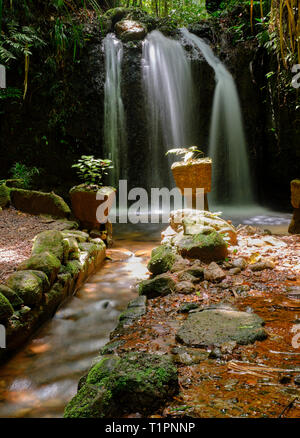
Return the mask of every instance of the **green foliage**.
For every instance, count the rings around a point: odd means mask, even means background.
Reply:
[[[32,182],[35,175],[39,175],[40,172],[38,168],[34,167],[29,167],[24,164],[17,162],[16,162],[9,172],[12,174],[13,179],[22,179],[23,181],[23,187],[27,189],[31,187]]]
[[[82,181],[87,185],[94,185],[101,186],[102,182],[103,176],[108,174],[107,170],[113,168],[111,160],[107,159],[95,159],[94,156],[87,156],[83,155],[78,161],[79,162],[71,166],[77,170],[77,174]]]
[[[183,160],[184,162],[188,162],[194,159],[198,159],[204,156],[204,153],[195,146],[190,146],[192,147],[184,148],[179,148],[171,149],[167,151],[166,155],[171,154],[179,155],[183,155]]]

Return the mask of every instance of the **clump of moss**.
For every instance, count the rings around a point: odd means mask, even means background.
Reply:
[[[176,256],[173,250],[170,246],[162,245],[153,249],[151,254],[151,258],[148,264],[148,270],[155,275],[161,274],[166,272],[171,269],[175,261]]]
[[[18,266],[18,270],[33,270],[40,271],[44,272],[47,276],[52,285],[58,273],[61,266],[60,260],[53,254],[47,251],[35,255],[24,261]]]
[[[12,306],[17,309],[18,308],[23,304],[23,300],[19,297],[17,293],[10,288],[2,284],[0,284],[0,293],[5,296]]]
[[[0,294],[0,323],[1,323],[5,324],[10,317],[14,312],[12,305],[10,303],[6,297],[1,293]]]
[[[49,282],[46,275],[40,271],[33,271],[28,270],[24,271],[20,271],[16,272],[9,277],[7,281],[7,286],[16,292],[21,299],[23,300],[24,304],[30,307],[34,307],[40,303],[42,299],[43,291],[49,286]]]
[[[37,255],[42,253],[49,252],[53,254],[61,261],[63,261],[64,253],[64,248],[62,240],[63,240],[63,236],[61,232],[54,230],[49,230],[41,233],[36,236],[33,246],[32,251],[32,256]]]
[[[128,412],[142,411],[147,414],[159,407],[166,399],[175,395],[178,390],[178,382],[177,369],[172,362],[171,357],[135,352],[137,353],[129,353],[120,358],[115,356],[103,359],[90,370],[85,383],[74,398],[68,405],[65,412],[65,417],[80,417],[85,416],[97,418],[112,417]]]

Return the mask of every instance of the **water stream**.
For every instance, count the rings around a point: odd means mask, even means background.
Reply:
[[[149,177],[150,187],[175,186],[170,171],[170,164],[165,156],[166,151],[171,148],[188,146],[193,144],[194,95],[191,66],[180,43],[164,36],[158,31],[152,31],[145,40],[143,47],[143,59],[142,63],[145,92],[147,104],[149,132],[149,144],[152,166],[148,166],[151,173]]]
[[[31,418],[42,417],[62,417],[65,405],[75,395],[79,378],[90,368],[93,360],[99,353],[100,348],[108,341],[110,332],[116,327],[119,312],[125,308],[129,300],[136,297],[134,286],[137,280],[145,278],[147,270],[145,265],[149,254],[155,243],[150,241],[130,241],[122,240],[115,245],[114,249],[107,251],[111,260],[105,261],[102,267],[78,292],[75,297],[70,300],[58,311],[53,319],[44,325],[24,347],[4,365],[0,369],[0,417],[27,417]]]
[[[106,73],[106,78],[104,88],[104,135],[105,157],[112,160],[114,167],[110,173],[110,185],[117,186],[120,176],[126,179],[126,174],[127,140],[125,115],[121,92],[121,82],[123,51],[123,45],[121,41],[116,38],[114,34],[108,34],[104,40],[105,63]]]
[[[209,155],[213,161],[212,192],[210,196],[211,205],[214,207],[219,204],[236,205],[240,206],[253,204],[253,198],[248,156],[243,126],[242,117],[238,94],[236,86],[233,77],[222,63],[214,54],[209,46],[202,39],[191,33],[186,29],[182,29],[183,36],[191,43],[199,49],[207,62],[214,69],[216,84],[213,103],[212,117],[210,133]]]

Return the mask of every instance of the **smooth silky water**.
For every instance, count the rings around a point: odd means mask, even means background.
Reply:
[[[108,253],[112,260],[106,260],[97,273],[91,277],[78,293],[61,307],[52,320],[45,324],[25,346],[5,364],[0,369],[0,417],[62,417],[65,405],[76,393],[79,378],[90,368],[92,362],[99,353],[100,348],[106,344],[109,339],[110,332],[116,327],[119,314],[126,306],[129,301],[137,296],[135,285],[138,280],[146,278],[147,269],[146,265],[151,249],[159,243],[151,241],[151,236],[143,234],[132,236],[127,230],[126,235],[121,230],[120,239]],[[136,240],[124,240],[125,237],[131,239],[136,237]]]
[[[111,185],[116,185],[122,173],[122,178],[126,178],[127,152],[127,139],[125,113],[124,108],[121,91],[122,68],[123,54],[123,43],[113,34],[108,34],[104,39],[103,43],[105,56],[105,70],[106,72],[104,90],[104,147],[105,157],[112,160],[114,167],[109,174],[110,182]]]

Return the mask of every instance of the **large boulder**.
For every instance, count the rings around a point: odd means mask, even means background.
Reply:
[[[18,295],[23,301],[25,305],[30,307],[34,307],[40,303],[42,299],[43,293],[45,291],[49,288],[49,282],[47,278],[46,274],[40,271],[28,270],[23,271],[19,271],[12,274],[7,280],[7,286],[17,293]]]
[[[158,247],[153,249],[151,254],[151,258],[147,266],[149,271],[155,275],[161,274],[166,272],[171,269],[176,259],[176,256],[173,249],[169,246],[165,245],[162,245]]]
[[[53,284],[61,267],[61,263],[59,259],[53,254],[47,251],[35,255],[24,261],[18,266],[18,270],[31,270],[40,271],[44,272],[47,276],[49,280],[50,284]]]
[[[294,211],[292,219],[289,226],[288,232],[292,234],[300,234],[300,208],[295,208]]]
[[[32,255],[38,255],[42,253],[49,252],[53,254],[61,261],[63,261],[64,253],[63,236],[61,232],[54,230],[49,230],[41,233],[36,236],[34,242],[32,250]]]
[[[170,225],[172,229],[178,233],[182,232],[186,235],[202,234],[214,230],[222,234],[225,241],[231,245],[237,245],[237,233],[234,227],[230,223],[219,217],[219,213],[212,213],[208,211],[204,211],[191,209],[183,209],[181,210],[175,210],[170,213]]]
[[[64,416],[68,418],[109,418],[119,416],[128,413],[141,412],[145,414],[155,411],[168,399],[178,393],[178,383],[177,368],[173,365],[171,357],[142,353],[130,353],[121,357],[113,356],[104,357],[90,370],[83,384],[77,394],[66,407]]]
[[[145,280],[140,282],[138,287],[139,295],[145,295],[149,298],[153,298],[155,297],[168,295],[174,291],[176,283],[170,275],[166,274],[162,274],[157,276],[153,279]]]
[[[227,257],[228,253],[227,245],[220,234],[215,231],[211,231],[207,233],[202,233],[189,236],[186,236],[182,234],[178,234],[174,240],[174,244],[177,248],[178,251],[181,256],[186,257],[190,259],[198,259],[204,262],[218,261],[223,260]]]
[[[64,218],[69,216],[71,212],[69,207],[61,197],[52,192],[50,193],[13,188],[11,191],[11,201],[14,207],[19,210],[25,212],[32,214],[47,214],[55,217]]]
[[[5,296],[1,293],[0,294],[0,323],[4,325],[13,313],[14,312],[13,308],[11,304]]]
[[[0,184],[0,207],[2,208],[7,207],[10,203],[10,191],[6,185],[4,184]]]
[[[125,19],[125,20],[120,21],[115,24],[115,31],[117,35],[122,41],[126,42],[130,41],[143,40],[147,34],[147,30],[145,25],[139,22],[132,20]]]
[[[23,300],[21,299],[17,293],[7,286],[3,285],[5,284],[0,284],[0,294],[4,295],[13,307],[17,309],[18,308],[23,304]]]
[[[263,328],[264,321],[257,314],[238,311],[228,308],[210,308],[197,313],[190,314],[187,319],[176,334],[176,339],[180,342],[191,347],[198,347],[219,346],[230,341],[234,341],[238,344],[246,345],[254,342],[257,340],[264,340],[268,336]]]

